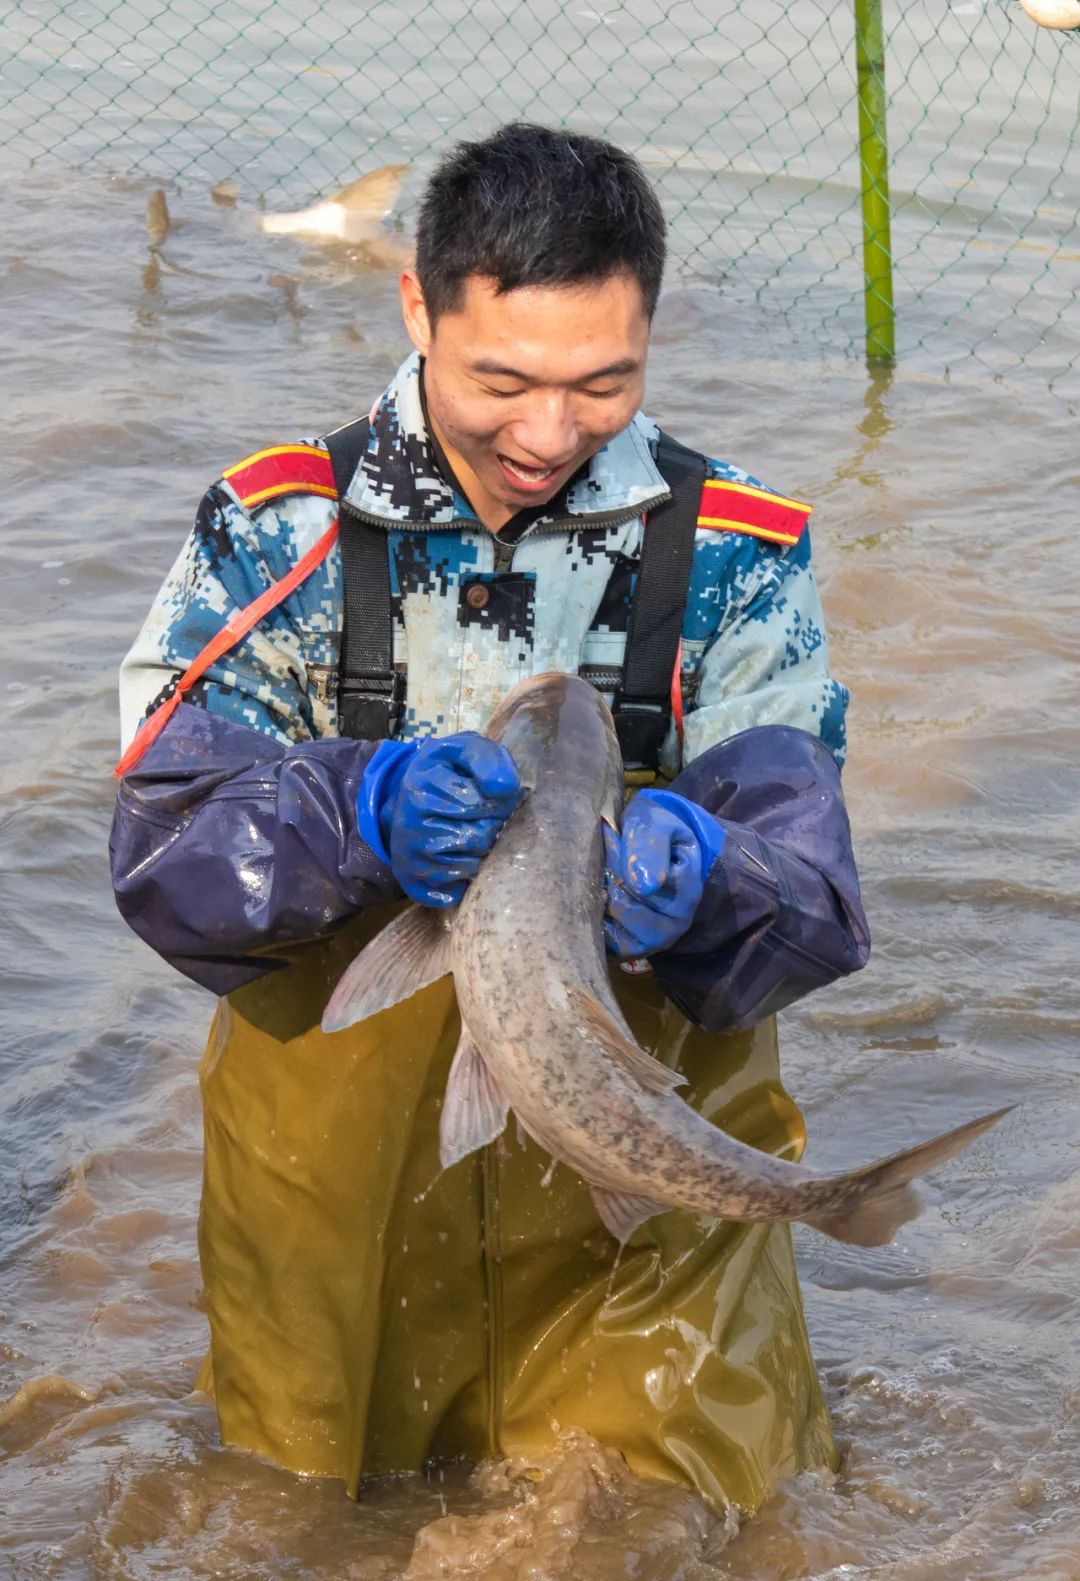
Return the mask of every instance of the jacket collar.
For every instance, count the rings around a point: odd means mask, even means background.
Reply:
[[[471,506],[441,475],[425,424],[421,398],[419,357],[414,353],[402,366],[371,412],[371,435],[368,448],[343,497],[350,506],[391,526],[408,523],[422,528],[460,526],[477,522]],[[628,426],[591,458],[588,470],[551,502],[551,510],[532,522],[529,532],[557,523],[587,526],[593,518],[642,511],[670,493],[652,457],[658,428],[640,411]]]

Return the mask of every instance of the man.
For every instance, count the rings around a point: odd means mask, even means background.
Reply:
[[[574,1425],[619,1448],[637,1471],[691,1481],[710,1498],[755,1508],[777,1476],[832,1459],[832,1440],[806,1340],[788,1230],[659,1215],[637,1231],[619,1260],[581,1182],[510,1132],[480,1155],[439,1172],[437,1114],[459,1026],[449,981],[333,1038],[318,1030],[322,1008],[342,968],[405,896],[432,906],[457,902],[522,794],[511,758],[477,732],[516,681],[544,670],[581,671],[614,701],[631,783],[670,781],[664,797],[636,796],[609,847],[606,933],[619,1000],[641,1042],[685,1072],[689,1102],[750,1144],[795,1158],[805,1140],[801,1117],[779,1084],[773,1012],[863,962],[869,952],[839,781],[846,691],[830,678],[803,506],[765,491],[742,471],[674,447],[640,411],[650,327],[664,265],[664,220],[641,169],[620,150],[591,139],[518,124],[452,154],[433,175],[419,218],[417,265],[400,280],[405,323],[416,350],[363,423],[314,444],[273,447],[230,468],[202,501],[193,531],[121,673],[126,754],[111,847],[118,904],[134,929],[182,971],[222,997],[203,1067],[207,1164],[199,1235],[212,1337],[207,1369],[225,1437],[301,1471],[344,1477],[420,1467],[431,1455],[536,1452]],[[656,566],[685,539],[680,658],[652,686],[629,684],[655,659]]]

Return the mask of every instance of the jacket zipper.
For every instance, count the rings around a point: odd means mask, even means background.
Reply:
[[[495,574],[499,575],[509,572],[512,568],[514,552],[517,545],[503,542],[496,537],[493,544],[494,552],[494,562],[493,569]]]
[[[641,516],[671,498],[671,492],[667,491],[642,505],[591,514],[586,517],[568,517],[528,530],[518,544],[503,547],[515,548],[534,534],[538,536],[561,532],[612,527]],[[340,511],[385,531],[418,532],[424,533],[461,530],[486,531],[476,518],[455,518],[449,522],[436,524],[410,520],[390,520],[366,511],[347,500],[341,500]],[[491,534],[495,542],[499,542],[497,535]]]

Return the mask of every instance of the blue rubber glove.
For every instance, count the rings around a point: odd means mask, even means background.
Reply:
[[[459,903],[503,825],[522,799],[522,788],[514,761],[502,745],[471,731],[418,743],[382,742],[362,777],[357,803],[360,835],[390,867],[405,894],[421,904],[445,908]]]
[[[625,811],[620,835],[604,825],[607,895],[604,931],[608,952],[621,959],[635,959],[668,949],[689,930],[703,894],[705,881],[724,844],[725,830],[703,808],[671,792],[645,790],[634,796]]]

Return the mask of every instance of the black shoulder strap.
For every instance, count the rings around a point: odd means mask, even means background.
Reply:
[[[696,527],[706,470],[706,458],[660,432],[656,464],[673,495],[648,513],[636,588],[631,609],[621,685],[614,698],[613,712],[625,768],[655,770],[670,725],[672,676],[677,659],[691,572]]]
[[[378,740],[395,735],[400,725],[404,694],[404,677],[393,668],[393,626],[387,533],[352,514],[343,505],[339,514],[339,540],[342,564],[344,613],[338,688],[338,729],[341,736]],[[367,448],[371,423],[364,417],[327,435],[324,441],[329,452],[339,499],[343,502],[346,490]]]

